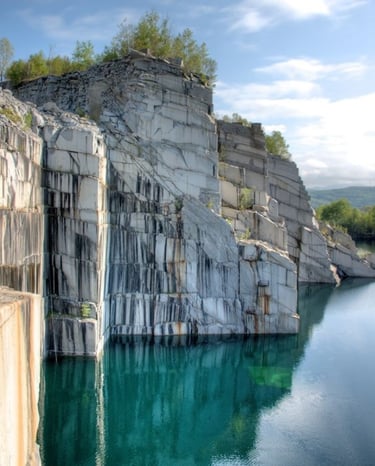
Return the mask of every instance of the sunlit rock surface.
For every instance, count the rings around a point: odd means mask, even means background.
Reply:
[[[44,176],[43,181],[45,209],[46,245],[45,270],[46,275],[45,292],[48,298],[46,307],[48,339],[47,344],[48,351],[59,354],[95,355],[102,344],[102,324],[105,269],[105,254],[107,225],[106,206],[106,150],[102,135],[95,124],[60,110],[54,105],[47,104],[42,107],[44,122],[40,132],[45,144]]]
[[[292,333],[299,330],[296,312],[297,282],[336,282],[334,271],[345,261],[336,251],[336,263],[330,257],[326,239],[320,232],[295,163],[267,155],[261,125],[245,126],[217,121],[212,116],[212,91],[193,75],[184,75],[180,66],[135,52],[125,59],[92,67],[85,72],[38,79],[15,89],[17,97],[34,103],[38,109],[32,107],[35,138],[43,142],[42,177],[38,186],[42,186],[44,273],[43,292],[46,296],[47,350],[53,354],[97,354],[109,335],[149,335],[255,333]]]
[[[321,224],[321,229],[324,233],[327,240],[329,254],[332,262],[335,266],[340,277],[350,277],[375,278],[375,264],[373,259],[371,256],[365,259],[361,259],[358,254],[358,251],[355,243],[349,235],[342,231],[336,230],[325,224]]]
[[[42,275],[44,228],[44,217],[42,193],[42,156],[43,140],[31,130],[31,126],[35,121],[36,113],[33,108],[15,100],[8,91],[0,91],[0,232],[1,236],[0,263],[0,284],[8,286],[18,290],[43,294]]]
[[[374,260],[361,261],[348,238],[332,234],[328,239],[320,233],[295,163],[267,155],[264,145],[264,136],[259,123],[249,127],[214,121],[211,91],[196,76],[184,74],[179,66],[135,52],[126,59],[93,67],[86,72],[38,79],[18,87],[14,92],[22,101],[15,99],[9,91],[0,90],[0,283],[17,291],[1,289],[0,330],[2,395],[0,413],[12,423],[0,429],[0,441],[7,446],[0,456],[8,461],[33,464],[39,461],[35,440],[37,422],[36,405],[40,355],[62,356],[67,355],[98,356],[108,336],[146,335],[153,337],[184,335],[188,338],[206,335],[284,333],[298,333],[299,319],[297,312],[297,282],[335,282],[335,276],[374,276]]]
[[[5,287],[0,287],[0,412],[2,421],[0,425],[0,464],[5,465],[26,465],[35,466],[40,464],[39,450],[36,440],[39,419],[38,408],[38,403],[43,340],[43,322],[41,298],[37,295],[29,293],[20,293]]]
[[[139,54],[111,64],[93,68],[82,74],[75,73],[57,79],[52,77],[34,81],[18,89],[17,96],[36,103],[42,112],[54,115],[54,122],[47,121],[41,130],[47,146],[45,188],[49,215],[47,225],[49,279],[46,284],[50,298],[49,329],[58,339],[48,339],[50,346],[69,354],[73,346],[61,333],[72,335],[78,322],[62,323],[63,315],[80,320],[80,307],[90,305],[96,313],[96,330],[101,334],[201,334],[297,332],[298,328],[296,309],[296,269],[285,253],[286,232],[281,220],[270,218],[262,213],[243,213],[259,226],[264,244],[253,242],[255,256],[242,258],[243,246],[239,248],[231,226],[220,216],[221,198],[218,170],[218,140],[216,123],[212,116],[212,92],[195,77],[182,75],[180,67]],[[60,108],[93,117],[98,124],[93,137],[71,122],[74,117],[63,113]],[[283,251],[274,250],[265,242],[282,247]],[[255,178],[259,173],[248,171],[249,178]],[[259,184],[265,183],[264,173],[260,173]],[[82,348],[82,332],[78,332],[80,343],[76,346]],[[102,144],[93,143],[102,135]]]
[[[228,218],[239,238],[259,239],[288,252],[289,256],[298,266],[298,282],[321,282],[336,283],[330,268],[330,262],[326,241],[319,231],[307,193],[294,162],[271,156],[266,152],[264,134],[259,124],[253,124],[249,127],[241,124],[218,121],[221,188],[223,206],[222,214]]]

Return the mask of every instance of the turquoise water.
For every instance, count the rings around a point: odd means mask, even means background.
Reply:
[[[129,343],[118,341],[108,345],[101,363],[82,359],[66,359],[57,363],[50,361],[45,363],[40,407],[41,423],[39,438],[44,465],[183,465],[375,465],[375,284],[359,280],[344,283],[340,288],[322,287],[305,287],[300,293],[301,332],[298,336],[266,337],[220,341],[201,341],[194,345],[185,345],[179,340],[161,341],[149,344],[139,341]]]

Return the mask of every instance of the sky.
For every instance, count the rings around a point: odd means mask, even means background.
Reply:
[[[267,133],[277,130],[281,131],[287,142],[293,159],[298,165],[301,177],[308,188],[334,188],[355,185],[375,186],[375,34],[374,30],[375,4],[374,0],[233,0],[229,2],[225,0],[158,0],[105,0],[13,0],[2,4],[0,16],[0,38],[7,37],[14,47],[14,59],[27,59],[30,54],[43,51],[46,56],[71,55],[77,40],[93,42],[96,52],[100,53],[118,31],[118,26],[125,19],[133,25],[147,12],[156,11],[163,17],[167,17],[174,33],[190,27],[198,43],[206,42],[209,53],[218,63],[218,77],[214,91],[214,111],[218,117],[237,113],[253,122],[260,122]]]

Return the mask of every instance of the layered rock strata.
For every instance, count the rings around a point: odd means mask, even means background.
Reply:
[[[19,87],[15,92],[25,103],[15,99],[9,91],[0,90],[0,233],[2,240],[0,255],[0,283],[17,291],[2,288],[0,312],[1,380],[5,380],[0,411],[5,419],[14,419],[11,430],[0,430],[1,443],[9,446],[3,457],[10,462],[39,462],[35,440],[37,420],[36,407],[40,354],[67,355],[98,356],[109,335],[178,335],[292,333],[298,332],[299,318],[296,314],[297,282],[334,282],[332,270],[334,265],[342,275],[374,276],[370,263],[361,262],[346,238],[325,239],[319,231],[295,164],[267,155],[264,146],[264,136],[259,124],[248,127],[215,121],[212,115],[212,92],[195,76],[186,76],[178,65],[135,53],[123,60],[94,67],[86,72],[39,79]],[[14,406],[11,392],[17,384],[17,408],[28,416],[8,414],[8,406]]]
[[[97,354],[108,335],[148,335],[252,333],[292,333],[298,330],[296,311],[297,282],[335,282],[327,241],[319,230],[295,163],[267,155],[261,125],[244,126],[215,121],[212,115],[212,92],[194,75],[186,76],[178,65],[135,52],[125,59],[93,67],[86,72],[43,78],[24,84],[15,90],[18,97],[38,105],[38,111],[33,107],[35,138],[43,142],[42,177],[44,220],[44,284],[48,333],[47,350],[57,354]]]
[[[27,125],[31,126],[34,115],[30,107],[15,100],[8,91],[1,91],[0,105],[0,230],[2,239],[0,253],[0,284],[19,290],[39,294],[43,294],[42,273],[43,263],[44,215],[42,193],[42,157],[43,141]]]
[[[374,277],[374,270],[369,263],[360,259],[356,251],[355,244],[351,241],[350,246],[346,236],[337,232],[329,237],[323,235],[309,202],[309,196],[299,175],[298,168],[293,161],[270,155],[266,152],[264,134],[259,123],[248,126],[237,123],[218,121],[219,153],[219,168],[222,202],[222,214],[231,224],[238,238],[266,241],[275,248],[284,250],[297,266],[298,279],[299,283],[335,283],[345,276]]]
[[[118,62],[93,68],[86,73],[39,79],[19,88],[17,95],[38,105],[45,121],[40,124],[39,134],[45,141],[45,169],[44,184],[46,211],[46,294],[48,298],[48,348],[61,354],[78,353],[90,354],[100,346],[100,338],[87,340],[87,335],[130,334],[195,334],[296,332],[298,327],[296,312],[296,267],[284,251],[276,250],[264,241],[250,245],[245,242],[239,247],[229,224],[219,216],[221,201],[219,180],[216,124],[212,116],[212,92],[193,76],[183,76],[181,69],[169,63],[138,55]],[[58,107],[88,115],[97,121],[98,126],[85,133],[84,123],[72,124],[78,118],[61,111]],[[90,331],[89,325],[98,326]]]
[[[367,278],[375,278],[375,261],[371,255],[365,258],[360,257],[355,243],[347,233],[333,228],[326,224],[321,224],[320,228],[324,235],[327,241],[329,255],[332,263],[336,265],[337,274],[342,278],[350,277]]]
[[[40,134],[44,142],[45,155],[43,184],[45,208],[46,243],[45,269],[46,273],[45,291],[47,298],[48,350],[56,354],[95,355],[102,344],[102,324],[105,269],[105,255],[107,226],[106,199],[106,168],[105,147],[102,136],[96,125],[81,119],[77,116],[60,111],[55,105],[48,104],[43,107],[43,118]]]
[[[238,236],[266,241],[275,247],[288,252],[289,257],[298,265],[298,281],[303,282],[323,282],[334,283],[335,279],[330,269],[331,265],[325,239],[319,231],[308,196],[296,166],[293,162],[269,155],[266,151],[264,135],[259,123],[249,127],[238,123],[230,123],[218,121],[219,143],[221,187],[223,202],[223,215],[230,219]]]

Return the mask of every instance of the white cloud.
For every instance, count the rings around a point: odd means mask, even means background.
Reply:
[[[222,82],[218,82],[216,86],[215,93],[228,101],[232,101],[232,99],[240,99],[240,95],[244,95],[247,98],[259,100],[271,98],[275,99],[287,96],[300,96],[298,97],[310,96],[315,92],[319,91],[319,86],[310,82],[299,80],[278,80],[265,84],[253,83],[237,86],[229,86]]]
[[[350,98],[333,98],[325,95],[325,81],[332,75],[340,76],[341,83],[350,76],[353,70],[365,71],[366,67],[359,62],[347,62],[335,64],[327,64],[311,59],[290,59],[257,70],[271,77],[275,72],[279,77],[286,76],[285,80],[280,79],[259,84],[231,85],[219,82],[215,92],[219,105],[216,105],[220,114],[238,113],[251,121],[260,121],[268,132],[276,128],[284,134],[289,145],[292,154],[300,169],[301,174],[307,185],[312,186],[362,184],[373,184],[375,177],[375,92],[363,93]],[[352,79],[347,80],[352,85]],[[316,82],[324,77],[322,81]]]
[[[328,168],[327,164],[321,160],[312,158],[308,158],[310,159],[305,160],[305,165],[306,167],[310,167],[314,169],[321,169]]]
[[[245,0],[224,10],[231,15],[232,21],[232,29],[237,29],[252,33],[281,22],[290,20],[295,21],[307,20],[316,17],[331,17],[336,18],[340,15],[367,3],[367,0],[305,0],[301,1],[295,0],[263,0],[254,4],[253,0]]]
[[[362,75],[368,68],[366,64],[361,61],[346,62],[334,64],[325,64],[316,59],[308,58],[294,58],[277,62],[264,67],[257,68],[255,71],[287,78],[291,80],[300,80],[313,81],[328,77],[335,78],[339,75],[345,75],[349,77],[354,77]]]
[[[215,90],[215,94],[221,102],[223,109],[219,110],[228,113],[236,112],[253,121],[260,121],[274,120],[282,121],[288,118],[303,118],[308,119],[314,117],[319,117],[324,113],[328,100],[315,94],[319,94],[319,87],[311,83],[299,81],[277,81],[266,84],[228,85],[221,82],[218,83]]]
[[[287,128],[285,124],[275,124],[271,125],[263,125],[263,130],[264,128],[265,133],[269,134],[273,132],[274,131],[278,131],[282,133],[285,133],[287,130]]]
[[[353,98],[329,102],[321,116],[309,124],[298,127],[293,136],[293,144],[296,149],[295,158],[300,168],[302,176],[307,184],[317,186],[329,183],[338,185],[361,184],[372,184],[375,177],[375,134],[373,130],[373,121],[375,121],[375,92]],[[322,164],[312,163],[314,159]],[[313,154],[314,158],[309,158],[308,154]]]
[[[301,19],[301,20],[316,16],[333,16],[342,12],[351,10],[365,4],[366,0],[306,0],[302,1],[294,0],[264,0],[264,3],[270,5],[274,8],[278,8],[283,11],[288,15],[295,19]]]
[[[294,18],[299,19],[304,19],[313,16],[321,15],[325,16],[329,15],[330,11],[329,7],[326,0],[306,0],[302,1],[288,0],[266,0],[265,3],[269,5],[273,8],[279,9]]]
[[[264,14],[254,9],[249,9],[245,6],[244,8],[240,7],[238,13],[241,11],[238,15],[238,19],[232,24],[232,29],[244,29],[247,31],[252,33],[257,32],[272,24],[274,21],[272,17]]]

